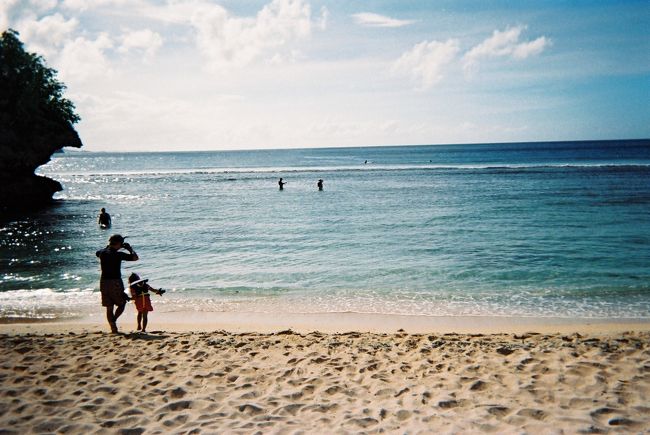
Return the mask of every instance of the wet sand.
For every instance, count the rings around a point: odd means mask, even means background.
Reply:
[[[631,333],[601,326],[599,331],[576,333],[555,332],[483,334],[479,333],[347,332],[295,332],[290,330],[271,332],[206,331],[200,324],[191,332],[180,327],[171,332],[160,331],[158,321],[152,333],[108,334],[100,323],[50,326],[37,325],[1,325],[0,345],[3,356],[0,371],[0,428],[6,433],[324,433],[484,432],[505,433],[637,433],[650,430],[650,333],[645,323]]]
[[[588,333],[638,331],[650,331],[650,321],[641,319],[559,318],[543,317],[437,316],[347,313],[273,313],[251,312],[170,312],[154,311],[149,318],[149,329],[163,329],[176,332],[197,331],[209,332],[222,329],[233,332],[275,332],[288,329],[305,333],[315,331],[332,333],[349,331],[383,333],[393,333],[400,329],[410,333],[467,333],[471,334],[520,333],[531,331],[549,333]],[[27,333],[82,332],[107,331],[108,327],[103,312],[99,308],[86,316],[70,320],[28,322],[23,319],[0,319],[0,333]],[[136,313],[130,305],[117,322],[121,332],[134,332],[136,327]]]

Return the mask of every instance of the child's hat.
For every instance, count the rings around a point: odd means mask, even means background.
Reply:
[[[129,283],[130,286],[142,283],[145,283],[149,280],[147,279],[141,279],[138,274],[132,272],[128,279]]]

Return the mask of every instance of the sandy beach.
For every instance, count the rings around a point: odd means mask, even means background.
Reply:
[[[69,324],[7,324],[0,326],[3,360],[0,372],[0,430],[4,433],[426,433],[638,433],[650,430],[650,334],[647,323],[635,325],[633,333],[607,324],[559,327],[564,332],[538,332],[481,334],[444,332],[416,333],[411,331],[375,332],[316,332],[281,330],[275,332],[208,330],[206,324],[196,325],[194,332],[179,324],[145,334],[129,332],[130,322],[121,322],[123,334],[108,334],[100,323]]]

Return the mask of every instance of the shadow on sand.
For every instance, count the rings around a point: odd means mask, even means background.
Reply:
[[[163,331],[155,331],[153,332],[134,332],[126,334],[123,334],[124,337],[133,340],[153,341],[166,339],[169,336],[165,335]]]

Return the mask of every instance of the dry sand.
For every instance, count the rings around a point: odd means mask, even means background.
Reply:
[[[638,433],[650,431],[650,331],[575,334],[426,334],[353,332],[349,333],[307,333],[166,332],[111,334],[78,328],[74,332],[41,334],[8,332],[6,325],[0,338],[2,361],[0,372],[0,433],[18,433],[330,433]]]

